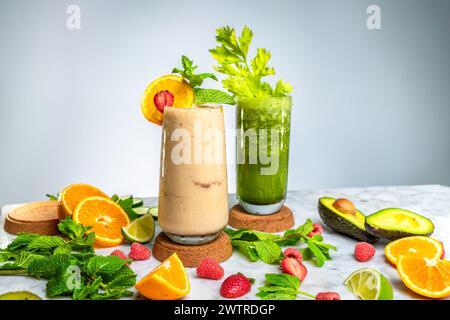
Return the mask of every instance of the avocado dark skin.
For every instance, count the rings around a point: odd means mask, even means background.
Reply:
[[[335,213],[324,205],[319,198],[318,207],[319,215],[325,224],[333,230],[339,233],[360,241],[371,243],[377,242],[379,238],[371,234],[366,231],[361,229],[355,225],[350,221],[342,217]]]

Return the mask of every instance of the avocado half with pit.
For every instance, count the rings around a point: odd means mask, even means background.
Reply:
[[[390,240],[395,240],[406,237],[413,236],[430,236],[434,230],[434,225],[431,220],[411,211],[397,208],[387,208],[379,211],[371,215],[366,218],[365,226],[367,231],[376,236]]]
[[[333,230],[337,232],[348,236],[357,240],[372,243],[377,242],[378,237],[371,234],[366,231],[365,224],[366,216],[355,208],[352,202],[346,199],[336,199],[327,197],[319,198],[318,208],[319,214],[324,223]]]

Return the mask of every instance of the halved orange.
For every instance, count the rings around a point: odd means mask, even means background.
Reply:
[[[163,120],[164,107],[189,108],[193,107],[194,96],[194,92],[191,86],[183,77],[175,75],[167,75],[156,79],[145,90],[144,95],[141,101],[141,109],[146,119],[156,124],[161,125]]]
[[[95,244],[104,247],[110,247],[120,245],[123,241],[123,237],[121,228],[128,225],[130,222],[128,215],[120,206],[110,199],[96,196],[86,198],[80,201],[76,207],[72,216],[73,220],[86,226],[90,226],[93,228],[89,230],[95,232],[96,235]]]
[[[420,295],[431,298],[442,298],[450,296],[450,261],[437,259],[433,260],[421,257],[417,257],[399,256],[397,263],[397,270],[404,284],[410,289]]]
[[[386,258],[394,265],[396,265],[398,257],[402,255],[412,257],[421,257],[433,260],[440,258],[442,254],[443,250],[442,243],[437,240],[428,237],[422,236],[414,236],[410,237],[403,238],[393,241],[386,245],[384,250]]]
[[[58,200],[58,210],[59,218],[63,219],[68,216],[72,215],[75,208],[80,201],[88,197],[94,196],[98,196],[106,198],[110,198],[102,191],[94,186],[82,183],[68,185],[60,194]]]
[[[163,261],[159,266],[154,269],[147,275],[139,281],[135,286],[139,293],[150,299],[157,300],[172,300],[179,299],[187,295],[190,289],[189,279],[186,272],[183,264],[176,253],[173,253],[170,257]]]

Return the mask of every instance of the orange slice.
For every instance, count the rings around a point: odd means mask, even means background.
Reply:
[[[429,298],[442,298],[450,296],[450,261],[437,259],[436,261],[421,257],[417,257],[399,256],[397,264],[397,270],[404,284],[410,289],[416,293]]]
[[[58,201],[58,210],[59,218],[63,219],[68,216],[72,215],[75,208],[80,201],[88,197],[94,196],[98,196],[106,198],[110,198],[105,193],[96,187],[86,184],[81,183],[77,184],[72,184],[67,187],[60,193]]]
[[[437,240],[428,237],[422,236],[414,236],[410,237],[403,238],[393,241],[386,245],[384,250],[386,258],[394,265],[396,265],[398,257],[402,255],[412,257],[421,257],[426,258],[431,260],[435,260],[441,257],[443,251],[443,247],[441,243]]]
[[[120,206],[110,199],[96,196],[94,197],[89,197],[81,200],[75,209],[72,217],[75,221],[84,225],[92,227],[91,231],[95,232],[96,235],[95,244],[104,247],[108,247],[120,245],[123,241],[123,237],[121,228],[128,225],[130,222],[128,215]]]
[[[175,252],[167,259],[138,282],[135,286],[139,293],[150,299],[157,300],[172,300],[179,299],[187,295],[190,289],[189,279],[182,263],[177,254]]]
[[[156,79],[145,90],[144,95],[141,101],[141,109],[146,119],[156,124],[161,125],[163,120],[164,107],[190,108],[193,106],[194,96],[194,91],[188,82],[182,77],[174,75],[167,75]]]

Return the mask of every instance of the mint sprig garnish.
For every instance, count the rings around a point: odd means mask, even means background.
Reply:
[[[248,55],[250,46],[253,36],[253,32],[245,25],[239,37],[237,37],[235,29],[228,26],[216,29],[216,40],[219,44],[216,48],[209,50],[212,56],[218,63],[214,70],[227,76],[222,82],[223,86],[234,95],[242,97],[266,97],[270,96],[277,97],[284,97],[292,91],[292,85],[279,79],[274,89],[268,82],[263,81],[264,77],[275,75],[275,69],[268,65],[271,55],[270,51],[263,48],[258,48],[256,55],[253,59],[249,60]]]
[[[285,231],[283,235],[280,235],[245,229],[234,230],[227,228],[225,230],[231,239],[233,247],[247,257],[251,261],[256,261],[260,260],[269,264],[279,263],[283,257],[281,246],[293,246],[299,243],[303,243],[307,245],[306,247],[301,249],[303,256],[303,260],[313,260],[319,268],[323,266],[326,260],[332,260],[329,251],[332,250],[337,251],[336,247],[332,245],[323,242],[322,236],[318,235],[311,237],[306,236],[314,229],[312,221],[309,218],[306,223],[296,228]]]
[[[300,286],[300,282],[298,278],[294,276],[286,274],[266,274],[265,277],[266,281],[266,285],[258,288],[258,292],[256,295],[263,300],[295,300],[298,294],[306,296],[315,300],[315,296],[313,295],[299,290]]]
[[[195,72],[198,66],[194,65],[193,61],[186,56],[184,54],[181,58],[182,69],[176,68],[172,69],[172,73],[179,74],[188,81],[194,90],[195,94],[194,103],[198,105],[205,104],[227,104],[234,105],[235,101],[234,97],[227,93],[223,91],[215,89],[202,88],[204,80],[209,79],[213,80],[218,81],[217,77],[212,73],[202,73],[196,74]]]
[[[67,239],[56,236],[49,236],[26,233],[19,234],[6,248],[0,250],[0,275],[26,275],[47,280],[46,293],[48,297],[69,296],[76,300],[91,299],[89,300],[112,299],[133,295],[133,291],[128,290],[136,283],[136,274],[125,264],[130,264],[132,260],[124,260],[116,256],[96,256],[93,246],[95,239],[95,232],[89,232],[89,228],[77,223],[69,217],[59,223],[58,228]]]

